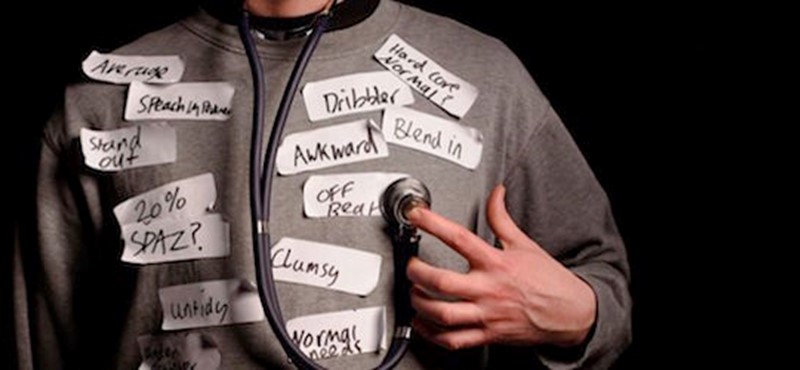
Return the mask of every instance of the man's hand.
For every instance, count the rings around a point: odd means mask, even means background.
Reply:
[[[407,267],[407,274],[412,283],[411,302],[417,313],[412,326],[423,337],[450,350],[492,343],[524,345],[549,344],[567,347],[582,344],[595,321],[596,297],[590,286],[562,265],[519,229],[507,213],[504,203],[505,187],[497,186],[492,192],[487,202],[487,221],[504,249],[496,249],[465,228],[429,210],[419,207],[408,213],[408,220],[423,230],[437,237],[467,259],[470,265],[469,273],[463,274],[431,266],[417,258],[411,259]],[[453,297],[455,301],[436,299],[435,295]]]

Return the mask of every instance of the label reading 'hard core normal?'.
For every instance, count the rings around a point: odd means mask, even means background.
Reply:
[[[175,129],[165,124],[151,124],[106,131],[97,131],[81,128],[80,133],[81,149],[85,164],[92,169],[105,172],[114,172],[134,168],[174,162],[177,154],[176,133]]]
[[[224,257],[230,254],[229,239],[229,226],[218,213],[192,218],[168,218],[147,224],[139,223],[122,225],[121,230],[124,246],[122,261],[137,264],[149,264],[198,259]]]
[[[361,120],[288,135],[284,139],[278,150],[277,157],[277,169],[279,174],[288,175],[346,164],[386,157],[389,155],[387,145],[380,131],[376,129],[370,120]]]
[[[177,333],[138,336],[137,340],[142,360],[138,370],[215,370],[219,368],[221,363],[220,353],[214,340],[207,334],[192,332],[181,332]]]
[[[303,89],[303,95],[310,121],[316,121],[354,113],[378,110],[387,106],[412,104],[414,99],[410,88],[387,71],[380,71],[348,75],[310,83],[306,84]]]
[[[403,107],[394,107],[385,109],[383,120],[382,131],[387,142],[424,152],[460,165],[473,171],[479,164],[481,159],[483,144],[482,134],[477,129],[459,124],[451,121]]]
[[[394,181],[409,176],[405,174],[373,172],[314,176],[310,176],[303,186],[304,210],[305,216],[313,218],[326,217],[380,216],[380,198],[386,188]]]
[[[380,276],[381,256],[373,253],[334,245],[284,237],[275,245],[271,249],[271,258],[275,280],[312,286],[345,292],[361,296],[365,296],[374,290],[377,285]]]
[[[393,34],[379,50],[374,54],[374,58],[387,69],[435,104],[456,117],[461,118],[466,114],[478,96],[478,89],[474,86],[443,68],[430,58],[411,46],[399,37]]]
[[[119,84],[124,84],[136,81],[151,83],[172,83],[180,81],[184,71],[184,64],[179,56],[132,56],[126,55],[104,54],[93,51],[82,63],[82,71],[89,77],[96,80]]]
[[[124,225],[132,223],[141,223],[148,224],[152,221],[164,218],[186,217],[202,215],[213,208],[217,195],[213,174],[204,174],[166,184],[123,201],[113,208],[113,212],[120,225]]]
[[[179,83],[167,85],[155,85],[138,82],[132,82],[129,88],[126,102],[124,118],[128,120],[151,120],[155,119],[178,120],[212,120],[221,121],[226,120],[230,117],[232,110],[231,104],[234,93],[234,87],[228,82],[205,82]]]
[[[305,354],[314,360],[331,358],[377,352],[387,347],[385,335],[386,327],[385,307],[379,306],[299,317],[288,321],[286,327],[291,339],[301,350]]]
[[[255,322],[264,320],[264,314],[258,294],[253,283],[236,279],[229,280],[218,280],[189,284],[172,286],[159,289],[159,297],[161,302],[163,315],[162,330],[178,330],[191,328]]]

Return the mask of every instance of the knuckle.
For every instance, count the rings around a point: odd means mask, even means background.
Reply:
[[[460,228],[453,232],[452,238],[452,242],[457,245],[464,245],[468,243],[471,239],[471,233],[465,229],[461,228]]]
[[[445,335],[440,338],[440,344],[444,347],[449,350],[456,350],[460,349],[464,346],[463,345],[460,340],[459,340],[453,336],[449,335]]]

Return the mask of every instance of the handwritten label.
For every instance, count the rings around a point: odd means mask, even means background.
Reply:
[[[310,176],[304,185],[303,191],[304,199],[304,211],[306,216],[311,218],[326,217],[373,216],[380,216],[380,198],[386,188],[394,181],[409,176],[404,174],[376,172],[372,173],[360,173],[314,176]]]
[[[167,85],[153,85],[134,81],[130,85],[127,97],[124,116],[125,120],[145,120],[160,119],[175,120],[179,119],[188,120],[227,120],[231,114],[231,103],[235,88],[231,84],[224,82],[186,83],[179,83]]]
[[[379,130],[374,129],[375,124],[369,119],[353,122],[287,135],[278,149],[277,158],[277,168],[280,175],[287,175],[373,159],[387,157],[389,154],[387,145]]]
[[[98,53],[97,51],[93,51],[82,63],[82,70],[89,77],[96,80],[120,84],[124,84],[136,81],[152,83],[172,83],[180,81],[184,71],[184,64],[180,57],[176,56],[130,56]]]
[[[84,158],[84,163],[89,167],[96,170],[107,172],[114,172],[134,168],[174,162],[176,158],[176,133],[175,129],[164,124],[154,124],[152,125],[140,125],[116,130],[98,131],[82,128],[80,132],[81,148]]]
[[[163,315],[162,330],[178,330],[192,328],[254,322],[265,320],[260,300],[252,282],[248,282],[236,279],[229,280],[218,280],[189,284],[172,286],[159,289],[159,297],[161,302]]]
[[[229,225],[223,221],[219,214],[213,214],[190,219],[164,219],[147,224],[141,223],[122,225],[121,230],[124,246],[122,261],[137,264],[149,264],[196,259],[223,257],[229,255]]]
[[[458,164],[469,169],[474,170],[480,163],[483,145],[483,136],[477,129],[461,125],[457,123],[407,108],[397,107],[395,108],[387,108],[384,113],[382,129],[387,142],[417,150],[433,155]]]
[[[349,248],[327,244],[290,238],[282,238],[271,250],[271,257],[273,268],[273,275],[276,280],[325,288],[365,296],[374,290],[377,285],[380,276],[381,256],[376,254]]]
[[[141,223],[148,224],[152,221],[164,218],[185,217],[201,215],[212,209],[216,200],[217,194],[213,174],[208,173],[169,183],[128,199],[115,206],[113,211],[119,224]]]
[[[303,90],[303,96],[310,120],[315,121],[354,113],[378,110],[387,106],[412,104],[414,100],[412,92],[408,86],[400,81],[389,72],[383,71],[354,74],[306,84]]]
[[[466,114],[478,96],[478,89],[474,86],[446,70],[431,59],[409,45],[399,37],[393,34],[374,55],[375,59],[386,68],[434,103],[452,115],[461,118]]]
[[[385,328],[386,326],[385,307],[381,306],[299,317],[286,322],[286,328],[290,335],[292,341],[298,345],[302,352],[314,360],[376,352],[386,348]]]
[[[189,332],[154,335],[145,335],[137,337],[142,362],[137,370],[215,370],[219,368],[221,363],[221,355],[214,341],[204,334]]]

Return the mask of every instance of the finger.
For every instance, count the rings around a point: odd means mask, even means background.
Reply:
[[[479,327],[468,327],[453,329],[440,328],[431,323],[419,318],[415,318],[412,322],[412,326],[417,334],[435,344],[451,350],[455,350],[473,347],[486,344],[491,340],[487,331]]]
[[[428,264],[416,257],[412,257],[409,261],[406,270],[407,276],[411,282],[433,293],[461,298],[469,300],[475,299],[485,294],[481,287],[482,285],[475,282],[466,275],[449,270],[435,267]]]
[[[483,316],[479,307],[473,303],[461,301],[457,302],[450,302],[438,300],[431,297],[420,289],[415,287],[411,292],[411,303],[419,316],[438,325],[449,327],[455,326],[478,325],[483,323]]]
[[[496,237],[503,243],[503,248],[508,248],[514,245],[524,245],[524,243],[506,243],[510,241],[525,240],[529,239],[525,233],[521,230],[518,227],[507,211],[504,198],[506,192],[504,185],[498,185],[493,190],[487,200],[487,220]]]
[[[495,258],[496,250],[479,237],[465,228],[430,210],[422,207],[416,207],[407,213],[408,220],[413,224],[432,235],[438,238],[468,260],[472,266],[479,265],[484,262]]]

